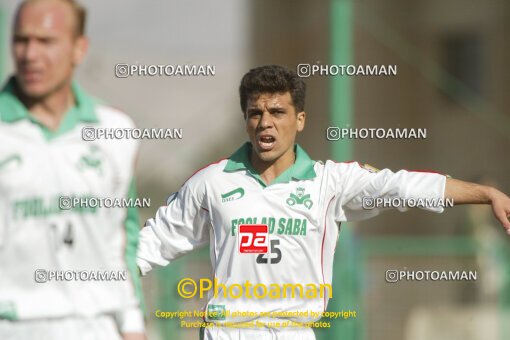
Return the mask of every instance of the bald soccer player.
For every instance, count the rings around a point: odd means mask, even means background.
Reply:
[[[85,198],[98,197],[126,198],[135,196],[134,166],[138,145],[134,140],[106,140],[86,141],[81,137],[84,126],[96,128],[133,128],[133,123],[126,114],[100,103],[80,88],[73,80],[74,69],[84,60],[88,45],[84,32],[86,11],[73,0],[35,0],[23,2],[17,10],[12,37],[12,51],[16,73],[7,81],[0,94],[0,339],[126,339],[145,339],[139,280],[135,259],[139,229],[137,211],[131,207],[75,209],[67,209],[61,197]]]

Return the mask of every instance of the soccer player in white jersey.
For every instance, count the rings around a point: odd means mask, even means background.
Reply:
[[[88,95],[72,80],[75,67],[81,62],[87,49],[87,40],[84,36],[85,10],[72,0],[32,0],[23,2],[16,13],[12,42],[15,72],[0,93],[0,339],[46,339],[50,340],[69,339],[144,339],[144,322],[138,294],[140,283],[135,261],[139,227],[136,209],[122,207],[61,210],[58,203],[69,206],[66,200],[59,202],[59,196],[124,199],[135,194],[133,178],[134,166],[138,145],[134,140],[106,140],[86,141],[82,139],[82,129],[86,126],[106,128],[132,128],[134,123],[123,113],[100,103]],[[101,271],[111,280],[97,279]]]
[[[380,209],[363,210],[362,197],[416,199],[435,199],[452,198],[456,204],[471,203],[492,204],[494,212],[505,228],[509,231],[510,198],[496,189],[448,178],[440,174],[403,171],[393,172],[387,169],[378,171],[352,163],[318,162],[311,160],[302,148],[295,144],[296,134],[304,129],[306,114],[304,110],[305,84],[295,73],[283,67],[273,65],[252,69],[243,77],[240,87],[240,100],[249,140],[228,158],[203,168],[186,181],[179,191],[171,196],[167,206],[161,207],[154,218],[149,220],[141,231],[137,262],[142,273],[146,274],[156,265],[164,266],[181,256],[203,245],[210,244],[210,255],[217,291],[209,290],[203,336],[207,339],[315,339],[312,328],[288,327],[274,327],[274,325],[309,325],[320,318],[320,313],[326,309],[329,295],[327,290],[321,295],[317,286],[331,284],[333,255],[339,232],[338,223],[372,217],[379,213]],[[442,212],[443,208],[430,206],[429,210]],[[298,284],[304,287],[306,294],[302,294]]]

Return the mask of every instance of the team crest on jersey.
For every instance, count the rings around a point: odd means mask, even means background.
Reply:
[[[296,190],[296,194],[292,193],[290,195],[287,199],[286,202],[289,206],[299,205],[303,205],[308,209],[309,209],[313,206],[313,202],[310,198],[310,194],[305,194],[305,188],[299,186]]]
[[[82,171],[87,168],[93,169],[97,171],[102,176],[102,156],[99,147],[94,145],[90,147],[89,152],[81,157],[78,162],[77,167],[80,171]]]
[[[22,160],[20,155],[18,154],[12,154],[4,159],[0,159],[0,170],[8,169],[10,166],[14,171],[14,167],[17,167],[22,164]]]
[[[223,194],[221,194],[222,202],[223,203],[239,199],[243,197],[245,192],[243,188],[241,187],[240,187],[233,190]]]

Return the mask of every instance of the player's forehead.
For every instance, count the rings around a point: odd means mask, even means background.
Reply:
[[[73,34],[75,19],[73,11],[70,5],[63,1],[55,0],[38,0],[26,2],[22,5],[17,14],[14,25],[14,34],[20,36],[52,37],[62,35]]]
[[[247,102],[247,110],[255,110],[253,109],[261,110],[275,108],[288,108],[293,106],[292,98],[290,92],[279,92],[277,93],[262,93],[250,96]]]

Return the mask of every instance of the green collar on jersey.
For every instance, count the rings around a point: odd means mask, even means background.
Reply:
[[[295,146],[296,159],[294,164],[286,170],[270,183],[270,185],[288,182],[294,179],[301,180],[312,179],[316,177],[316,174],[314,168],[315,161],[311,160],[307,153],[297,144]],[[242,146],[229,158],[224,170],[226,172],[232,172],[240,170],[247,170],[249,174],[257,180],[263,187],[267,186],[255,169],[253,167],[250,160],[251,148],[252,148],[251,143],[247,142]]]
[[[11,77],[0,93],[0,120],[7,123],[12,123],[22,119],[28,119],[33,123],[40,127],[47,140],[57,137],[73,129],[80,121],[93,123],[98,122],[98,118],[95,112],[95,106],[97,102],[94,98],[86,94],[74,81],[72,85],[72,90],[76,103],[65,113],[64,117],[56,131],[52,131],[38,121],[27,109],[15,94],[14,90],[16,79]]]

